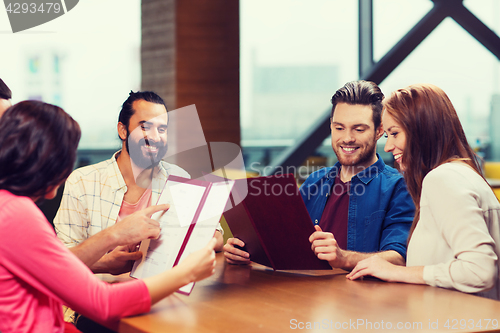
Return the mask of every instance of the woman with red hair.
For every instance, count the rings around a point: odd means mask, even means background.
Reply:
[[[384,130],[388,138],[384,151],[391,152],[403,173],[410,194],[416,206],[416,213],[409,236],[406,267],[393,265],[376,256],[360,262],[347,277],[353,280],[365,275],[371,275],[386,281],[425,284],[472,293],[494,299],[500,299],[499,280],[500,230],[500,204],[482,175],[478,159],[469,145],[453,105],[443,90],[431,84],[419,84],[395,91],[385,102],[382,118]]]

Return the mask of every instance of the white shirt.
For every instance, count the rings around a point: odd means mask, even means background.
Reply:
[[[423,277],[426,283],[432,286],[454,289],[469,293],[476,293],[489,298],[500,299],[498,258],[500,254],[500,204],[488,184],[471,168],[460,162],[445,163],[430,171],[423,180],[420,207],[420,219],[414,231],[408,247],[407,258],[407,266],[424,266]]]

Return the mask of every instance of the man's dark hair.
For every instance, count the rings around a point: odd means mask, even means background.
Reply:
[[[166,105],[163,99],[159,95],[154,92],[150,91],[140,91],[136,92],[130,91],[129,96],[126,101],[122,104],[122,108],[119,115],[118,121],[125,125],[128,130],[130,119],[135,112],[132,107],[133,103],[138,100],[144,100],[151,103],[160,104],[164,105],[166,110],[168,110]]]
[[[76,152],[81,133],[78,123],[58,106],[36,101],[24,101],[14,105],[7,110],[0,119],[0,189],[4,189],[16,195],[32,197],[41,197],[47,194],[52,186],[58,186],[67,178],[73,169],[76,158]]]
[[[382,102],[384,95],[378,85],[370,81],[359,80],[346,83],[342,88],[338,89],[331,99],[332,107],[331,115],[333,116],[337,103],[344,103],[352,105],[368,105],[372,107],[373,113],[373,122],[376,130],[380,126],[381,122]]]
[[[12,98],[12,93],[8,86],[6,85],[2,79],[0,79],[0,98],[8,100]]]

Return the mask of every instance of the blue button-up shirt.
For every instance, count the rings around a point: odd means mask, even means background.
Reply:
[[[402,175],[395,169],[385,164],[377,153],[378,160],[369,167],[352,177],[349,195],[347,242],[347,250],[362,252],[373,252],[393,250],[399,253],[405,259],[408,234],[413,220],[415,208],[412,200],[408,192]],[[336,177],[340,170],[342,164],[336,163],[333,167],[321,169],[311,174],[300,188],[301,194],[314,225],[319,223],[328,198],[332,192]]]

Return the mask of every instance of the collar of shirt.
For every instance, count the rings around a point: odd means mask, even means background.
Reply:
[[[110,178],[110,183],[111,187],[114,192],[122,190],[120,191],[126,192],[128,188],[121,173],[116,160],[118,156],[121,152],[121,149],[113,155],[112,162],[108,167],[113,170],[110,170],[110,174],[116,175],[111,180]],[[163,164],[162,160],[158,165],[159,172],[155,175],[154,180],[158,180],[160,182],[157,184],[153,184],[153,188],[157,190],[161,186],[158,184],[164,183],[168,176],[168,173]]]

